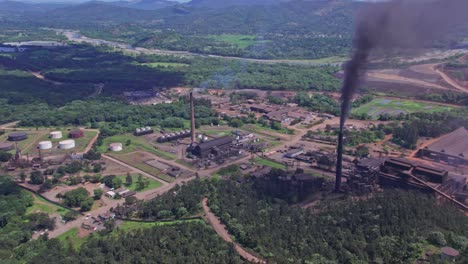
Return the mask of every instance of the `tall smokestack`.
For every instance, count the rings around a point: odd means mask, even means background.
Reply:
[[[195,143],[195,137],[196,139],[195,132],[195,114],[194,103],[193,94],[194,93],[190,92],[190,105],[191,123],[191,145],[192,147]]]
[[[340,192],[342,173],[342,160],[344,127],[350,108],[350,103],[372,51],[378,51],[380,55],[387,55],[394,51],[403,52],[414,51],[426,47],[431,47],[434,41],[440,41],[446,39],[451,33],[466,32],[468,4],[468,0],[395,0],[370,4],[357,17],[354,47],[354,53],[351,60],[346,64],[344,84],[342,88],[342,97],[340,125],[337,153],[337,162],[335,191]]]

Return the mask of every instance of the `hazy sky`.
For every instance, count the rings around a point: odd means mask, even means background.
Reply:
[[[90,0],[18,0],[16,1],[27,2],[39,3],[48,2],[52,2],[69,3],[73,3],[86,2]],[[173,0],[171,1],[184,2],[190,2],[190,0]],[[101,1],[118,1],[116,0],[98,0]],[[3,0],[0,0],[1,1]]]

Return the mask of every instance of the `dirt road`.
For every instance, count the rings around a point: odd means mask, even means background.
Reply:
[[[468,88],[464,87],[460,85],[455,81],[443,72],[435,68],[434,70],[448,83],[455,88],[463,92],[467,93],[468,92]]]
[[[88,153],[91,149],[94,144],[98,138],[100,134],[100,130],[88,129],[86,130],[90,131],[94,131],[98,133],[91,139],[91,140],[88,144],[83,152],[84,153]]]
[[[211,225],[219,236],[225,241],[229,243],[233,243],[235,249],[242,258],[250,262],[255,263],[266,263],[265,261],[260,259],[249,252],[240,246],[239,244],[235,243],[229,234],[224,224],[222,224],[220,220],[217,216],[213,214],[208,206],[208,199],[204,198],[202,202],[204,212],[206,217]]]

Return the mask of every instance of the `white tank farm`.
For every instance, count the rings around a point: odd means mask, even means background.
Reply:
[[[75,147],[75,140],[63,140],[65,141],[60,141],[59,144],[59,148],[62,149],[71,149]]]
[[[114,152],[118,152],[123,150],[123,146],[122,143],[111,143],[109,146],[109,150]]]
[[[50,141],[41,141],[43,142],[39,142],[38,145],[38,149],[43,150],[47,150],[52,148],[53,146],[52,147],[52,142]]]
[[[53,139],[59,139],[63,137],[63,136],[61,131],[52,131],[54,132],[50,132],[50,138]]]

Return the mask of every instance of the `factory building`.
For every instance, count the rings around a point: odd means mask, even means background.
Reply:
[[[69,134],[69,138],[75,139],[80,138],[82,138],[84,136],[84,132],[81,130],[73,130],[75,131],[71,131]]]
[[[28,134],[25,132],[13,132],[8,135],[8,141],[19,141],[26,140],[28,138]]]
[[[468,129],[462,127],[443,137],[437,141],[424,148],[419,150],[417,154],[421,157],[426,158],[440,162],[440,161],[445,162],[449,164],[456,165],[468,165]]]
[[[2,142],[4,143],[0,143],[0,151],[9,151],[14,149],[15,148],[14,144],[6,142]]]
[[[141,136],[150,134],[154,133],[154,131],[151,127],[147,126],[148,127],[144,127],[135,129],[134,134],[136,136]]]
[[[191,135],[191,134],[190,130],[182,130],[184,131],[180,131],[173,133],[171,133],[163,135],[157,139],[157,141],[158,143],[162,143],[174,141],[181,139],[190,137]]]
[[[285,157],[290,158],[295,158],[302,154],[304,154],[304,149],[300,148],[301,149],[292,149],[288,151],[285,155]]]
[[[229,136],[225,136],[216,139],[201,143],[193,149],[192,154],[201,158],[206,158],[210,156],[211,155],[217,156],[221,154],[223,152],[229,151],[233,144],[233,137]]]

